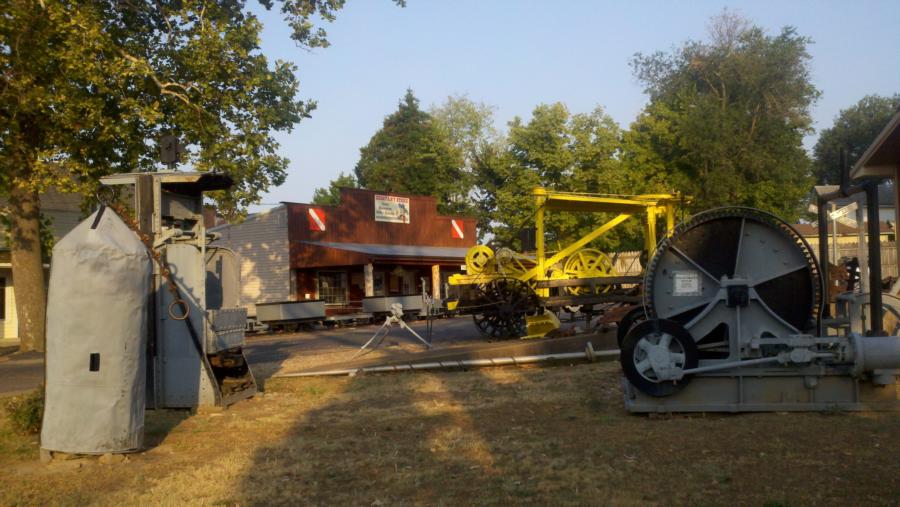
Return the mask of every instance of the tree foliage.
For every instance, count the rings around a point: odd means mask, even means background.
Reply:
[[[497,142],[501,139],[501,135],[494,126],[494,115],[495,107],[484,103],[476,103],[466,96],[457,95],[448,97],[442,104],[432,107],[429,112],[438,128],[456,148],[463,157],[463,167],[466,172],[470,173],[484,150],[489,145]]]
[[[477,220],[477,229],[481,238],[488,232],[493,218],[491,213],[496,208],[492,203],[493,193],[484,189],[485,181],[479,181],[479,173],[488,165],[495,161],[496,155],[505,144],[505,137],[495,128],[494,107],[483,103],[477,103],[465,96],[449,96],[444,102],[431,108],[430,112],[436,124],[460,154],[462,163],[459,186],[465,189],[457,208],[459,212],[475,216]]]
[[[839,184],[841,171],[840,160],[840,149],[845,150],[848,165],[852,166],[877,136],[900,107],[900,93],[890,97],[871,95],[866,96],[849,108],[841,110],[831,127],[822,131],[814,148],[814,160],[813,171],[818,184]]]
[[[773,37],[741,18],[727,12],[711,21],[709,42],[688,41],[670,53],[637,54],[632,62],[636,77],[645,85],[650,101],[625,137],[626,153],[623,157],[632,169],[641,173],[648,186],[671,186],[695,197],[694,207],[700,209],[729,204],[760,207],[790,218],[795,217],[810,183],[810,162],[802,146],[803,135],[811,131],[810,106],[820,94],[810,81],[808,45],[811,41],[789,26]]]
[[[341,172],[338,177],[330,182],[328,188],[316,188],[313,196],[312,203],[320,205],[328,205],[335,206],[340,204],[340,188],[358,188],[358,184],[355,178],[352,174],[346,174]]]
[[[5,168],[3,186],[25,186],[40,190],[51,184],[70,190],[89,190],[104,173],[158,168],[155,140],[164,134],[176,134],[188,147],[187,163],[202,171],[215,170],[230,173],[237,183],[235,190],[218,196],[222,208],[229,212],[256,201],[262,191],[284,182],[287,160],[279,155],[272,133],[289,130],[315,108],[315,102],[299,100],[295,65],[281,61],[271,62],[259,51],[261,24],[242,1],[149,1],[143,2],[87,1],[79,2],[8,0],[0,26],[4,48],[0,60],[5,82],[0,101],[3,143],[0,155]],[[310,17],[317,16],[330,22],[344,1],[286,0],[278,3],[292,30],[292,38],[303,48],[327,46],[324,30],[314,28]],[[262,5],[271,8],[274,2],[265,0]]]
[[[431,115],[419,108],[419,101],[410,89],[399,103],[398,110],[385,118],[382,128],[374,134],[368,144],[360,149],[360,159],[353,171],[361,187],[376,190],[426,195],[437,197],[442,212],[458,212],[465,209],[468,188],[464,176],[462,154],[451,142],[446,131],[435,122]]]
[[[510,122],[506,142],[492,145],[484,151],[476,170],[477,185],[484,197],[478,200],[483,213],[492,218],[483,225],[499,244],[520,247],[518,237],[521,229],[533,226],[536,209],[532,190],[539,186],[558,191],[613,194],[630,192],[629,175],[625,173],[617,157],[620,149],[620,133],[617,124],[598,107],[590,113],[571,114],[562,103],[537,105],[527,123],[517,117]],[[556,242],[566,243],[596,227],[601,217],[582,214],[553,213],[547,215],[546,225],[549,248],[553,248]],[[606,247],[621,246],[622,239],[630,234],[623,229],[598,240],[597,246]]]
[[[315,102],[299,100],[295,65],[282,61],[270,62],[259,50],[261,23],[243,0],[74,0],[0,0],[0,194],[8,196],[13,263],[23,347],[39,346],[43,339],[44,281],[40,265],[38,193],[51,185],[62,191],[76,191],[91,195],[101,175],[158,168],[156,140],[163,134],[176,134],[187,146],[187,163],[201,171],[216,170],[230,174],[236,182],[235,189],[215,195],[225,213],[236,214],[270,187],[284,182],[287,160],[279,155],[273,133],[288,131],[315,108]],[[260,0],[267,9],[279,5],[297,45],[306,49],[327,46],[326,32],[315,26],[314,20],[331,21],[344,0]]]

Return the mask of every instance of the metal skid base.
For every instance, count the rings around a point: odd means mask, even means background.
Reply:
[[[258,391],[254,380],[254,384],[252,387],[248,388],[228,394],[222,394],[221,406],[227,407],[241,400],[250,398],[256,395]]]
[[[623,376],[622,381],[626,410],[635,413],[715,412],[755,412],[788,411],[792,412],[815,411],[900,411],[900,383],[879,386],[854,377],[843,371],[823,371],[817,367],[806,371],[771,368],[752,370],[746,368],[742,371],[697,375],[680,391],[668,397],[653,397],[640,392]]]

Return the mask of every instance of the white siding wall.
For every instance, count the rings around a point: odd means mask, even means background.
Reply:
[[[55,241],[59,241],[64,236],[77,226],[84,218],[79,211],[63,211],[51,210],[44,213],[51,218],[51,228]]]
[[[5,278],[5,287],[0,287],[0,290],[5,291],[5,315],[0,315],[0,340],[17,338],[17,322],[15,310],[15,297],[12,285],[12,276],[10,268],[0,268],[0,278]]]
[[[218,227],[212,230],[223,236],[213,244],[231,249],[238,255],[241,269],[241,304],[249,309],[249,315],[255,315],[255,303],[286,301],[292,299],[287,219],[287,210],[283,204],[265,212],[250,215],[243,223]]]

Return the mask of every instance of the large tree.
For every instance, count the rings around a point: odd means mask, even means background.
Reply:
[[[670,186],[694,196],[694,208],[700,209],[729,204],[755,206],[792,218],[797,214],[811,182],[809,159],[802,145],[803,136],[811,131],[810,106],[820,94],[810,81],[808,45],[811,41],[788,26],[775,36],[727,12],[711,21],[709,41],[688,41],[670,53],[637,54],[633,61],[635,75],[643,84],[651,99],[626,136],[626,153],[622,159],[651,186]]]
[[[460,212],[466,208],[467,187],[462,168],[462,154],[451,142],[446,132],[434,120],[430,114],[420,108],[419,101],[411,90],[407,90],[396,111],[385,118],[382,128],[374,134],[368,144],[360,149],[360,159],[353,170],[360,187],[376,190],[437,196],[441,212]]]
[[[359,186],[355,178],[352,174],[346,174],[341,172],[338,177],[330,182],[328,188],[316,188],[313,196],[312,203],[320,205],[329,205],[334,206],[340,204],[340,188],[356,188]]]
[[[164,134],[175,134],[188,146],[187,162],[200,171],[216,170],[228,173],[237,181],[234,190],[216,195],[222,209],[233,213],[256,200],[269,186],[283,183],[288,160],[278,155],[273,133],[288,131],[314,108],[314,103],[299,100],[295,66],[286,62],[269,62],[259,49],[261,24],[243,0],[81,0],[0,0],[0,193],[8,198],[12,263],[22,349],[43,349],[45,290],[39,238],[40,192],[52,185],[62,190],[91,194],[103,174],[157,168],[155,140]],[[292,31],[292,38],[301,48],[326,47],[326,33],[311,22],[315,18],[331,21],[344,0],[282,0],[277,2]],[[259,0],[265,8],[273,8],[273,0]]]
[[[495,207],[492,200],[494,190],[486,190],[485,185],[491,182],[479,179],[479,174],[496,159],[496,155],[504,149],[506,138],[494,127],[494,115],[495,107],[487,104],[473,101],[464,95],[448,96],[443,103],[431,107],[429,112],[438,128],[461,155],[460,185],[465,189],[464,202],[457,206],[459,211],[476,217],[479,237],[483,238],[490,228]]]
[[[619,129],[615,122],[598,107],[590,113],[571,114],[562,103],[537,105],[527,123],[517,116],[509,124],[509,131],[505,144],[499,144],[484,152],[476,168],[477,183],[484,197],[479,203],[491,220],[485,225],[498,243],[519,248],[518,237],[522,228],[533,227],[536,208],[532,190],[539,186],[560,191],[591,193],[630,193],[628,174],[624,173],[618,159],[620,144]],[[598,218],[582,214],[553,213],[547,217],[547,233],[550,246],[557,241],[564,243],[586,233],[595,226]],[[622,245],[621,229],[598,240],[597,245],[604,248],[614,248]]]
[[[813,171],[818,184],[836,184],[840,182],[840,151],[844,148],[848,165],[853,165],[900,107],[900,94],[896,94],[891,97],[868,95],[849,108],[841,110],[832,127],[821,131],[819,138],[814,148],[814,160]]]

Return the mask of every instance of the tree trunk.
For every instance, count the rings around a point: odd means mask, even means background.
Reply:
[[[44,351],[45,337],[46,289],[39,230],[40,224],[40,205],[37,193],[14,187],[10,194],[9,205],[11,222],[10,233],[10,241],[13,282],[21,351]]]

